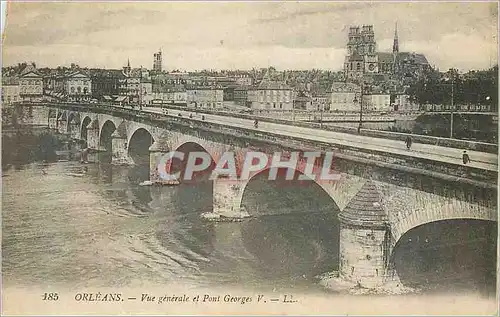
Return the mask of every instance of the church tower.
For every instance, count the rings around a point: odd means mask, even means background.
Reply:
[[[131,71],[130,61],[128,58],[127,65],[128,66],[123,67],[123,73],[127,76],[129,75]]]
[[[372,25],[363,25],[362,27],[356,26],[350,27],[349,30],[347,48],[347,54],[345,58],[344,67],[345,78],[349,80],[358,80],[366,73],[378,73],[378,64],[376,52],[376,44],[373,27]]]
[[[395,27],[395,31],[393,45],[393,54],[398,54],[399,52],[398,36],[397,29],[397,23],[396,21]]]
[[[393,62],[392,69],[393,73],[396,73],[398,71],[397,62],[397,56],[399,52],[398,34],[397,31],[397,21],[395,25],[395,30],[393,44]]]
[[[160,48],[159,51],[156,53],[154,53],[153,64],[153,71],[157,72],[161,72],[162,70],[162,52]]]

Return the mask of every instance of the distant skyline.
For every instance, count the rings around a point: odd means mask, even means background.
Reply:
[[[454,67],[463,71],[488,68],[498,63],[498,4],[494,2],[444,3],[402,2],[398,3],[340,2],[239,2],[235,3],[219,2],[105,2],[75,2],[65,3],[9,2],[3,44],[3,66],[32,61],[39,67],[69,66],[73,62],[83,67],[122,68],[130,58],[131,67],[152,68],[153,54],[161,48],[163,55],[163,68],[167,70],[178,69],[188,70],[205,69],[249,69],[273,66],[279,69],[315,69],[341,70],[346,52],[347,32],[350,25],[373,24],[378,51],[391,52],[395,25],[397,21],[400,51],[424,53],[430,64],[444,70]]]

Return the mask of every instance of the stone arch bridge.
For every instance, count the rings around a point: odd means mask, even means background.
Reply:
[[[472,177],[476,171],[466,171],[470,177],[463,177],[448,173],[449,169],[441,165],[410,161],[402,162],[397,158],[361,151],[356,152],[323,144],[310,144],[287,138],[281,138],[263,133],[181,118],[127,111],[52,107],[47,109],[48,125],[62,133],[70,134],[72,138],[86,141],[88,147],[95,152],[93,159],[97,162],[103,153],[110,155],[112,164],[133,164],[134,160],[130,151],[138,134],[143,135],[143,155],[149,155],[151,181],[158,181],[156,168],[159,157],[170,151],[178,150],[187,144],[194,144],[209,153],[214,160],[227,150],[243,153],[252,149],[272,153],[277,151],[310,150],[325,151],[331,148],[335,154],[335,167],[341,174],[340,180],[318,183],[338,207],[341,226],[340,241],[340,275],[347,280],[371,287],[383,284],[391,275],[390,254],[397,242],[410,230],[416,227],[438,221],[453,219],[474,219],[497,221],[496,182]],[[231,181],[216,178],[213,182],[213,212],[210,216],[216,218],[238,218],[252,216],[252,212],[241,208],[242,197],[248,181]]]

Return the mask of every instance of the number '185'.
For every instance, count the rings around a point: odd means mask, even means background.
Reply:
[[[44,293],[44,295],[42,297],[43,300],[53,300],[55,301],[59,299],[58,297],[58,293]]]

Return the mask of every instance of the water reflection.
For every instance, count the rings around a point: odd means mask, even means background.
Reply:
[[[315,213],[331,213],[336,214],[340,211],[335,202],[318,184],[311,180],[296,180],[300,173],[296,172],[295,180],[284,180],[285,173],[279,174],[276,180],[268,180],[269,176],[269,171],[265,171],[251,178],[245,189],[242,201],[242,204],[250,214],[255,216],[268,215],[306,214],[311,215]]]
[[[282,278],[287,277],[293,278],[302,277],[311,277],[337,268],[339,248],[339,230],[338,221],[334,213],[324,213],[311,215],[303,214],[284,216],[264,216],[242,224],[242,232],[243,244],[247,250],[251,252],[261,267],[264,279],[278,276]]]
[[[400,239],[393,252],[394,261],[399,276],[404,284],[421,287],[429,290],[446,291],[451,287],[456,291],[476,291],[486,294],[494,295],[496,284],[496,250],[497,226],[496,222],[466,219],[433,222],[420,226],[411,230]]]

